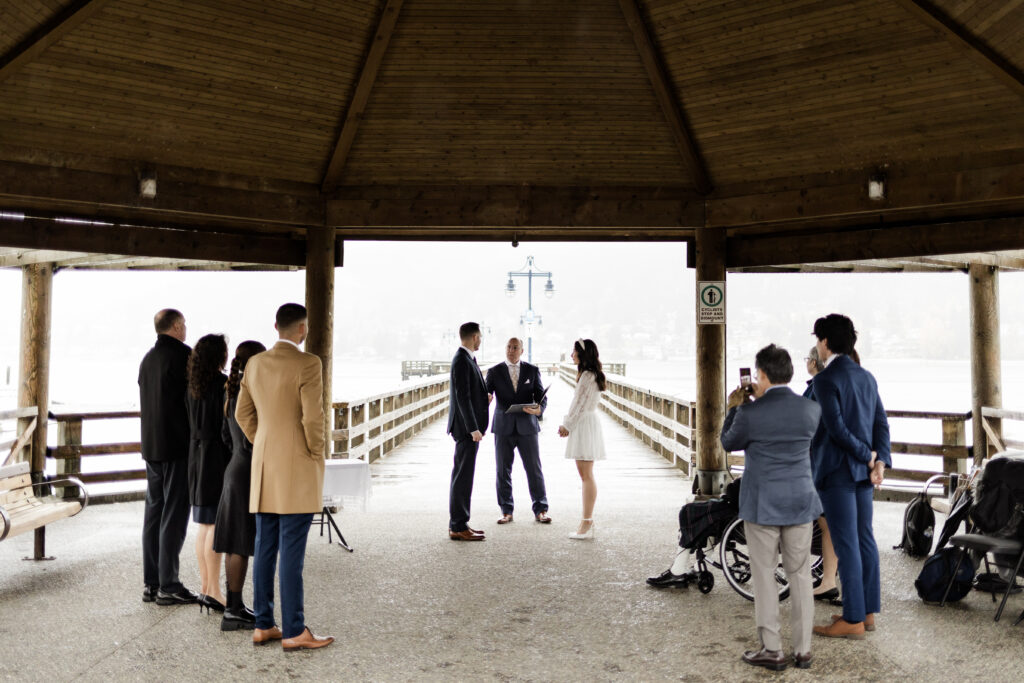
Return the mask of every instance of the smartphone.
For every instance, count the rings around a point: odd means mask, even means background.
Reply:
[[[752,393],[752,377],[750,368],[740,368],[740,383],[742,388],[748,393]]]

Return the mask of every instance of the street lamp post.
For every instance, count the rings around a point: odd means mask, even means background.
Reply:
[[[521,317],[520,324],[526,326],[527,336],[527,360],[532,363],[532,335],[533,325],[542,325],[542,316],[536,314],[532,305],[532,281],[534,277],[546,277],[547,281],[544,287],[545,296],[550,298],[556,293],[552,280],[552,273],[535,270],[534,258],[529,255],[526,265],[518,271],[508,271],[509,278],[505,288],[506,296],[513,297],[516,293],[516,287],[514,279],[518,277],[526,278],[528,285],[528,310]]]

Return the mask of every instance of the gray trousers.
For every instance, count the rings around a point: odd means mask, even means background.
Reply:
[[[810,551],[812,536],[812,523],[788,526],[763,526],[745,520],[744,527],[750,559],[755,600],[755,618],[760,640],[764,648],[775,651],[783,650],[779,629],[779,615],[778,584],[775,577],[780,551],[783,565],[790,588],[791,620],[793,652],[804,654],[810,653],[814,611],[813,591],[810,570]]]

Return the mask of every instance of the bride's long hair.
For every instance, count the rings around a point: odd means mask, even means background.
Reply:
[[[582,372],[589,371],[594,373],[597,384],[600,391],[605,391],[606,387],[606,378],[602,368],[602,364],[599,358],[599,353],[595,342],[589,339],[581,339],[574,342],[574,348],[577,354],[578,361],[577,368],[578,372],[577,379],[582,376]]]

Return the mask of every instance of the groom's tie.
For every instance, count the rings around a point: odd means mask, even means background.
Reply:
[[[519,371],[519,365],[512,365],[510,368],[511,379],[513,386],[514,391],[518,391]]]

